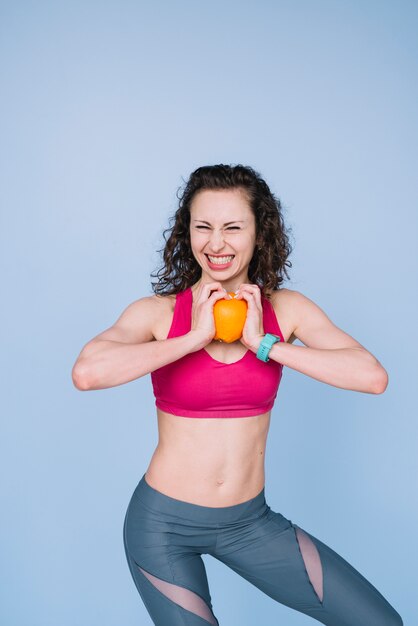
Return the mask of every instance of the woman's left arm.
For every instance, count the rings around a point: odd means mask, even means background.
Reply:
[[[299,346],[281,342],[275,343],[269,352],[269,358],[322,382],[344,389],[375,394],[382,394],[388,386],[388,374],[377,358],[351,336],[336,326],[319,306],[300,292],[286,289],[286,309],[293,326],[292,335],[300,340],[305,346]],[[256,344],[250,348],[256,353],[260,342],[258,339]]]

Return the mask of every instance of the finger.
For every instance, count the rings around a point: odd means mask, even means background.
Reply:
[[[254,298],[254,294],[248,291],[242,291],[237,297],[236,295],[236,299],[243,299],[247,301],[249,303],[251,302],[252,304],[255,300]]]
[[[220,296],[221,298],[230,299],[230,297],[228,294],[227,290],[222,287],[219,287],[221,288],[215,290],[211,290],[210,297],[214,294],[220,294]]]
[[[211,295],[206,302],[212,308],[216,302],[221,300],[224,299],[229,299],[227,295],[227,294],[216,291],[211,294]]]
[[[226,291],[222,286],[220,282],[213,282],[209,283],[202,283],[201,286],[201,291],[200,296],[201,296],[203,300],[207,300],[210,296],[212,292],[216,292],[225,294],[227,292]]]
[[[224,293],[226,293],[226,289],[224,288],[220,282],[212,282],[214,283],[209,283],[209,290],[210,292],[214,291],[218,291]]]
[[[257,286],[254,292],[254,296],[257,304],[260,308],[262,308],[261,293],[260,288]]]
[[[237,292],[238,295],[236,295],[237,299],[239,299],[239,294],[244,293],[251,293],[254,297],[258,306],[262,307],[261,297],[261,293],[260,288],[256,285],[242,285]],[[241,290],[242,287],[242,292]]]
[[[261,316],[263,314],[263,310],[262,305],[260,298],[257,298],[257,293],[253,293],[248,291],[243,291],[241,295],[236,298],[238,299],[242,299],[246,300],[249,307],[251,308],[255,307],[259,312]]]
[[[257,291],[248,286],[241,286],[235,293],[235,294],[237,297],[244,293],[248,293],[252,295],[254,295],[258,292]]]
[[[213,299],[214,300],[221,299],[225,298],[224,299],[230,298],[229,297],[226,291],[222,290],[223,291],[213,291],[210,296],[209,299],[209,300]]]

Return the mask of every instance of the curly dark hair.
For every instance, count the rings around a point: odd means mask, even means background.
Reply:
[[[213,190],[238,188],[244,191],[256,220],[256,244],[253,256],[249,264],[248,275],[250,282],[259,286],[264,296],[270,297],[273,290],[277,289],[284,279],[284,275],[289,278],[287,267],[293,267],[288,258],[293,249],[289,241],[290,228],[285,227],[280,200],[271,192],[267,184],[255,170],[249,166],[216,164],[197,168],[189,177],[181,196],[178,189],[176,196],[179,200],[179,207],[170,221],[174,220],[174,225],[162,232],[166,243],[165,247],[157,252],[163,252],[164,266],[156,273],[151,273],[151,277],[158,277],[158,283],[152,283],[153,292],[159,295],[172,295],[184,290],[196,283],[200,278],[202,271],[192,252],[190,238],[190,207],[196,193],[205,189]],[[170,233],[167,240],[166,232]]]

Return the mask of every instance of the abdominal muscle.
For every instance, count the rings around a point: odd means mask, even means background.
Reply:
[[[145,475],[145,480],[150,486],[168,496],[201,506],[220,507],[235,505],[253,498],[263,489],[265,480],[264,462],[267,436],[270,420],[270,412],[255,416],[238,418],[192,418],[177,416],[157,409],[159,440]]]

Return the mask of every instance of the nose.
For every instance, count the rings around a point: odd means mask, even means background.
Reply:
[[[214,253],[218,253],[223,249],[224,245],[224,237],[222,233],[221,232],[213,231],[213,232],[210,237],[210,248]]]

